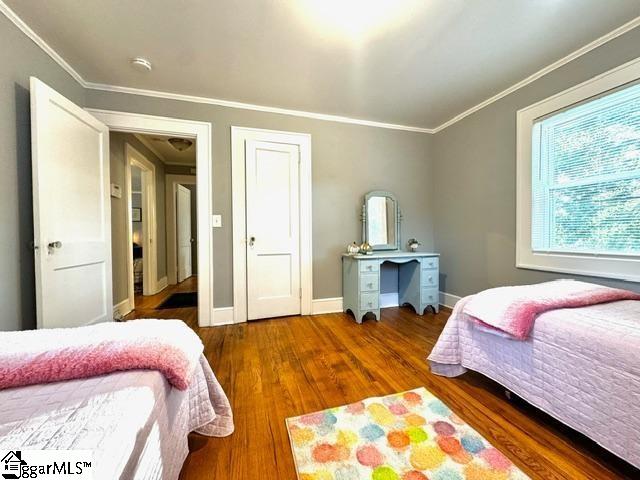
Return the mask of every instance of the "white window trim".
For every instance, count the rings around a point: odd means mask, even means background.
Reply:
[[[640,256],[619,255],[551,253],[534,252],[532,249],[531,234],[532,190],[532,131],[535,121],[544,116],[626,84],[640,79],[640,57],[627,63],[521,110],[517,111],[517,189],[516,222],[516,267],[520,268],[609,278],[640,282]]]

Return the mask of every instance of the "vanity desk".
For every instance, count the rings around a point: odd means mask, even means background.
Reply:
[[[435,312],[439,312],[439,255],[434,253],[390,251],[377,251],[370,255],[359,254],[355,255],[343,254],[342,259],[343,281],[343,311],[351,310],[358,324],[362,322],[364,315],[370,312],[376,316],[376,320],[380,320],[380,279],[382,263],[387,262],[398,264],[398,295],[399,305],[410,304],[418,314],[422,315],[428,306],[432,306]]]
[[[365,195],[361,216],[363,244],[359,247],[355,244],[351,247],[360,253],[350,253],[342,255],[343,287],[343,312],[351,311],[359,324],[367,313],[372,313],[380,320],[380,292],[382,264],[386,262],[398,264],[398,302],[400,306],[410,304],[420,316],[430,305],[437,314],[439,310],[439,254],[413,251],[401,251],[400,228],[402,217],[396,197],[392,193],[384,191],[371,191]],[[415,247],[419,246],[418,240],[411,239],[408,243]]]

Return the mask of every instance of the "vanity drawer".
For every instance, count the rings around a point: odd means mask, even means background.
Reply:
[[[439,293],[437,288],[423,288],[421,291],[421,297],[422,303],[433,304],[438,304],[439,300]]]
[[[369,291],[373,291],[377,292],[379,289],[379,277],[378,273],[368,274],[360,274],[360,291],[365,292]]]
[[[360,267],[360,272],[366,272],[364,273],[374,272],[378,272],[379,270],[379,262],[376,260],[367,260],[365,261],[359,261]]]
[[[362,293],[360,296],[360,306],[361,310],[378,310],[379,295],[376,291],[376,293]]]
[[[423,270],[438,269],[439,267],[439,258],[437,257],[432,257],[430,258],[423,258],[421,262],[422,268]]]
[[[423,270],[421,276],[421,286],[423,287],[438,288],[439,277],[438,270]]]

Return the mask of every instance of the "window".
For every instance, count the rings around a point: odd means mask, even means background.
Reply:
[[[532,143],[532,193],[533,197],[532,239],[533,251],[581,252],[593,254],[640,254],[640,85],[635,85],[553,115],[534,124]]]
[[[640,282],[640,84],[636,83],[640,76],[640,61],[636,61],[518,112],[518,208],[517,267],[620,278]]]

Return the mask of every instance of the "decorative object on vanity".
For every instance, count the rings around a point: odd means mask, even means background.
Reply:
[[[369,255],[351,255],[343,254],[342,258],[343,280],[343,312],[351,311],[358,323],[362,323],[363,317],[368,313],[374,314],[377,320],[380,320],[380,290],[382,270],[381,265],[387,261],[398,265],[397,277],[398,281],[398,305],[411,305],[418,314],[423,314],[426,308],[431,306],[435,312],[439,312],[439,255],[435,253],[423,252],[407,252],[397,251],[389,252],[379,251]]]
[[[354,241],[353,243],[347,246],[347,254],[352,255],[358,254],[360,251],[360,246]]]
[[[372,479],[377,480],[463,479],[523,480],[529,478],[506,457],[454,413],[440,400],[423,387],[409,391],[367,399],[352,404],[287,419],[286,424],[291,443],[298,478]]]
[[[369,255],[373,254],[373,249],[369,243],[365,241],[360,245],[359,250],[359,254]]]
[[[407,244],[409,248],[409,251],[414,252],[416,252],[419,246],[421,246],[421,244],[417,239],[413,238],[408,240]]]
[[[362,208],[361,220],[362,222],[362,240],[370,245],[374,251],[381,250],[399,250],[400,246],[400,224],[402,216],[396,198],[392,193],[384,191],[371,191],[365,195],[365,199]]]

